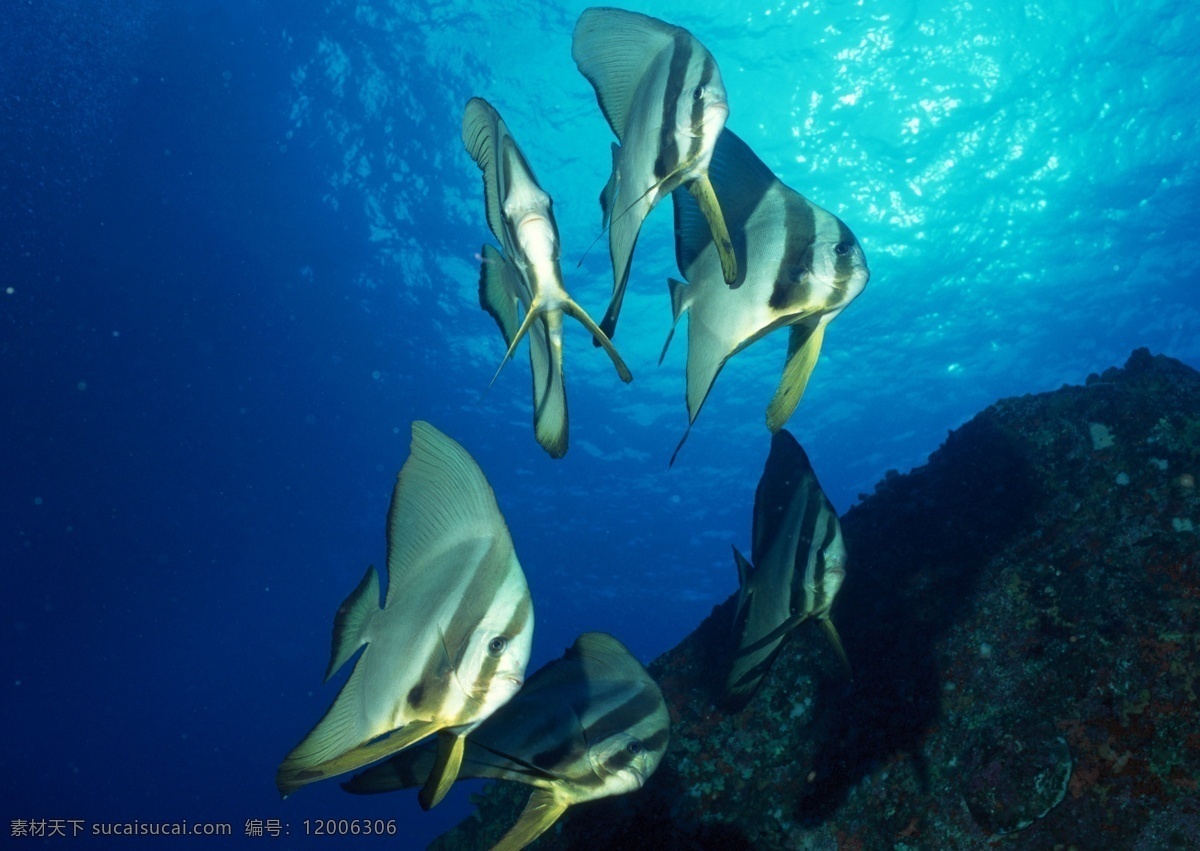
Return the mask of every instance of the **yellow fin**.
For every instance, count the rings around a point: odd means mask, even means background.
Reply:
[[[277,773],[276,784],[284,798],[301,786],[357,769],[404,749],[436,731],[440,722],[413,722],[397,730],[350,749],[332,758],[313,764],[305,761],[302,755],[295,753],[306,744],[307,740],[285,758]],[[320,724],[312,733],[316,733],[321,729]]]
[[[418,800],[423,809],[429,810],[442,800],[458,776],[465,747],[466,736],[443,728],[438,734],[437,751],[436,760],[424,785],[418,794]]]
[[[633,379],[631,373],[611,342],[607,334],[599,328],[585,311],[573,299],[569,299],[561,305],[563,312],[578,320],[592,335],[596,343],[606,351],[623,382],[628,383]]]
[[[705,174],[691,181],[687,187],[707,222],[721,263],[723,277],[727,285],[734,286],[738,275],[738,265],[732,241],[719,203],[709,177]]]
[[[836,628],[830,619],[821,617],[820,622],[834,649],[841,663],[848,678],[853,676],[852,669]]]
[[[819,356],[823,340],[825,324],[820,322],[797,348],[790,347],[789,356],[779,385],[773,398],[767,408],[766,416],[768,429],[773,433],[777,432],[787,421],[794,411],[805,391],[806,387]],[[799,340],[808,329],[803,326],[796,325],[791,328],[792,342]]]
[[[532,793],[518,821],[501,839],[491,851],[519,851],[535,840],[558,820],[566,810],[568,805],[565,801],[560,800],[549,790],[538,789]]]

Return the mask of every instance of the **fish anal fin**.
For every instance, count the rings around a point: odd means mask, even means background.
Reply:
[[[517,823],[493,846],[492,851],[517,851],[526,847],[556,822],[566,810],[568,806],[567,802],[561,800],[549,790],[537,789],[531,795]]]
[[[359,670],[358,665],[330,709],[312,731],[287,755],[277,771],[276,784],[284,798],[303,785],[354,770],[406,748],[436,731],[440,722],[414,722],[362,743],[356,743],[354,739],[362,735],[358,721],[361,714],[361,687],[356,678]]]
[[[701,212],[708,224],[720,262],[725,283],[733,289],[741,285],[738,279],[738,265],[734,248],[722,211],[711,182],[707,175],[701,175],[688,183],[687,188],[697,203]]]
[[[776,392],[767,408],[766,416],[767,426],[771,433],[777,432],[789,419],[803,395],[818,359],[823,341],[825,324],[819,321],[815,328],[808,325],[792,325],[790,342],[799,344],[789,347],[789,356]]]
[[[465,735],[446,729],[438,731],[436,760],[424,785],[418,794],[418,800],[423,809],[429,810],[442,800],[458,776],[462,761],[466,739]]]
[[[327,682],[365,642],[364,633],[367,622],[380,607],[380,586],[378,574],[372,564],[367,570],[362,580],[339,607],[335,616],[332,637],[331,658],[323,679]]]

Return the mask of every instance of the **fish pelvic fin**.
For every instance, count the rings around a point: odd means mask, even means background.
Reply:
[[[803,395],[818,359],[824,336],[825,324],[819,321],[814,328],[809,325],[792,325],[788,357],[777,391],[766,409],[767,428],[774,434],[788,421]]]
[[[512,357],[519,343],[529,330],[533,323],[540,315],[544,315],[548,311],[536,298],[530,305],[522,322],[511,338],[507,351],[488,386],[489,391],[494,384],[503,368]]]
[[[440,802],[458,777],[465,748],[466,735],[446,729],[438,732],[436,760],[423,787],[418,794],[418,800],[423,809],[427,811]]]
[[[526,847],[555,823],[568,808],[568,803],[557,796],[551,790],[537,789],[531,795],[518,821],[500,840],[490,851],[518,851]]]
[[[820,624],[830,641],[847,677],[852,679],[853,673],[851,665],[842,643],[838,631],[830,618],[819,618]]]
[[[365,636],[366,625],[380,606],[380,584],[378,574],[372,564],[358,585],[339,607],[335,616],[332,638],[331,658],[324,677],[326,683],[367,640]]]
[[[628,384],[632,379],[632,374],[607,335],[573,299],[569,299],[561,305],[563,312],[579,321],[592,335],[594,343],[603,348],[612,361],[622,381]]]
[[[733,245],[721,208],[710,180],[706,173],[688,182],[687,188],[697,203],[701,212],[708,224],[720,262],[725,283],[731,287],[737,287],[738,265]]]

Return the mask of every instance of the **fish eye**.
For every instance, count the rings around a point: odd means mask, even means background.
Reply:
[[[704,96],[705,92],[705,86],[698,86],[693,89],[692,95],[694,101],[698,102],[702,100]]]
[[[643,752],[643,745],[638,741],[634,740],[629,742],[626,747],[627,751],[631,754],[635,756]]]
[[[837,255],[843,256],[849,253],[851,249],[850,243],[841,242],[835,245],[834,250]]]
[[[508,642],[506,638],[502,636],[496,636],[489,641],[488,646],[488,651],[492,656],[497,656],[504,652]]]

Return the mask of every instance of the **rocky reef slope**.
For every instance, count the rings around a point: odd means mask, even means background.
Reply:
[[[841,519],[851,562],[833,612],[855,671],[847,680],[819,629],[805,624],[787,643],[759,692],[743,711],[727,715],[713,692],[729,632],[732,600],[716,608],[691,636],[650,666],[671,707],[671,747],[658,772],[639,793],[574,808],[535,848],[861,849],[1026,847],[1052,849],[1200,847],[1200,529],[1200,374],[1169,358],[1137,350],[1124,367],[1089,377],[1085,386],[1000,401],[954,432],[923,468],[889,477]],[[529,789],[499,782],[479,796],[479,813],[437,842],[441,849],[489,847],[516,819]]]

